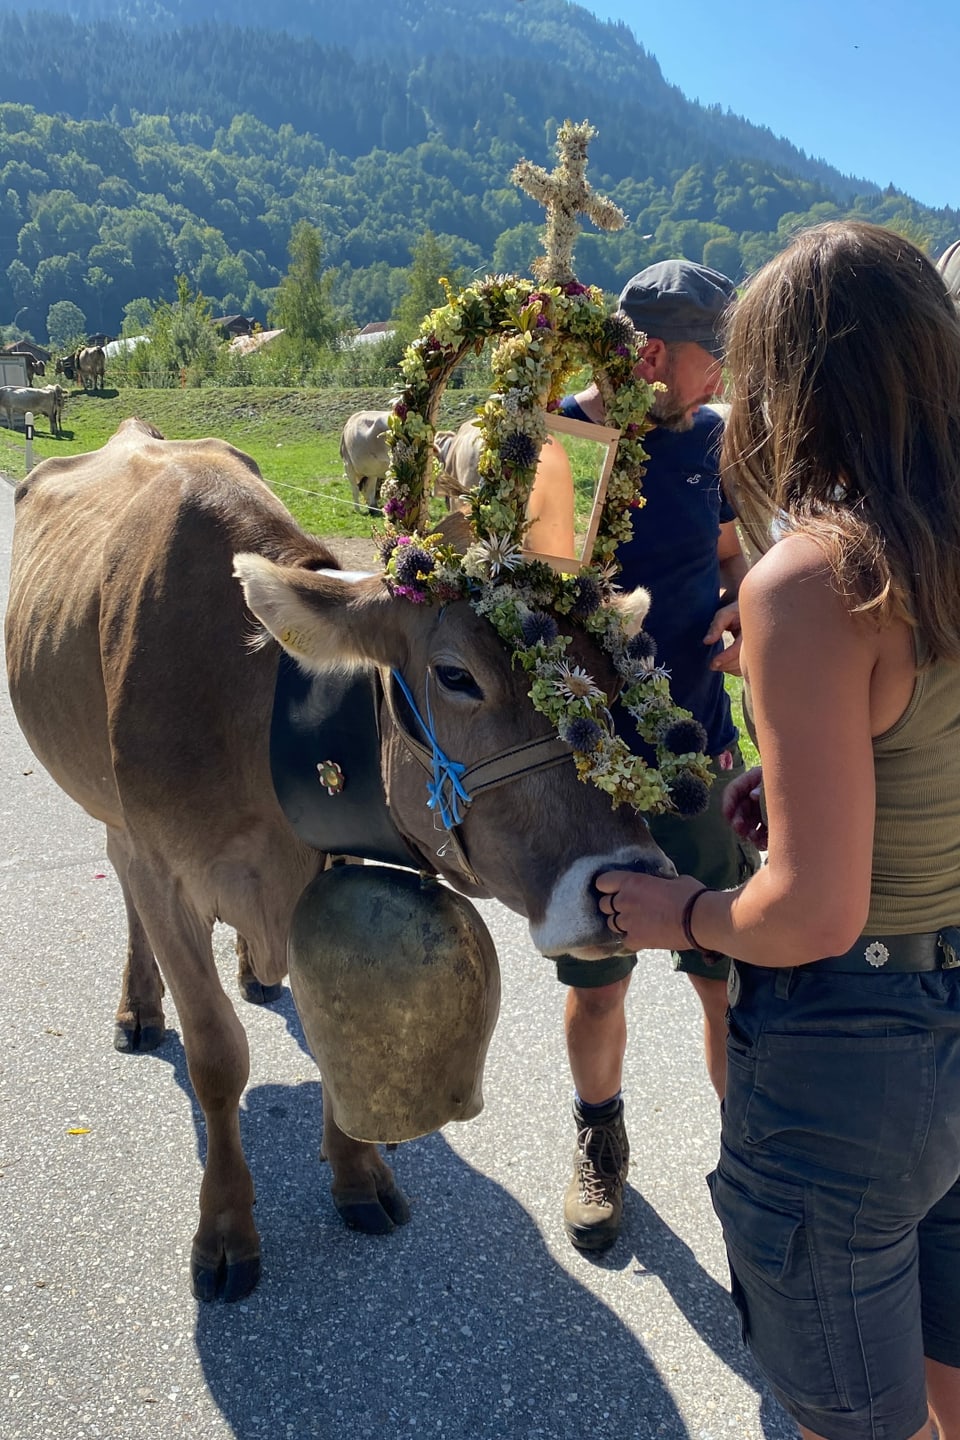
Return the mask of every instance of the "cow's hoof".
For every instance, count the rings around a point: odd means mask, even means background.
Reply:
[[[256,1288],[260,1277],[260,1258],[259,1254],[230,1265],[223,1261],[215,1267],[194,1251],[191,1258],[191,1284],[194,1297],[205,1304],[220,1299],[230,1303],[244,1299]]]
[[[166,1037],[166,1027],[162,1024],[150,1024],[143,1026],[136,1024],[128,1026],[117,1023],[114,1030],[113,1043],[115,1049],[122,1053],[146,1053],[157,1049],[162,1045]]]
[[[264,1005],[273,1003],[280,999],[284,990],[283,984],[265,985],[255,979],[240,980],[240,988],[242,996],[247,1002],[258,1005]]]
[[[349,1228],[373,1235],[389,1234],[398,1226],[406,1224],[410,1218],[409,1204],[402,1190],[395,1186],[390,1190],[377,1193],[376,1198],[335,1199],[336,1208],[343,1221]]]

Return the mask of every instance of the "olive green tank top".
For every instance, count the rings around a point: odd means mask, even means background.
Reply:
[[[918,673],[911,699],[901,719],[873,741],[876,784],[876,805],[871,904],[864,934],[906,934],[934,930],[946,924],[960,924],[960,664],[941,661]]]

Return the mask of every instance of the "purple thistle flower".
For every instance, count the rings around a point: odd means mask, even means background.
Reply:
[[[602,328],[604,337],[611,345],[617,347],[617,353],[629,353],[628,348],[636,333],[635,328],[629,318],[618,313],[605,317]]]
[[[682,718],[664,724],[660,729],[658,737],[661,743],[674,754],[679,755],[703,751],[707,743],[707,734],[701,723],[692,718]]]
[[[647,632],[642,630],[629,639],[626,646],[626,654],[631,660],[646,661],[654,661],[656,654],[657,648],[655,639]]]
[[[408,406],[402,401],[398,401],[394,407],[394,414],[402,421],[406,419],[408,414]]]
[[[384,514],[388,520],[395,521],[402,519],[405,514],[405,506],[403,500],[395,497],[387,500],[384,506]]]
[[[543,611],[534,611],[524,615],[521,621],[521,631],[524,642],[529,648],[539,643],[549,646],[558,636],[558,626],[553,617]]]
[[[394,557],[393,570],[397,580],[401,586],[422,586],[422,577],[430,574],[435,568],[435,558],[429,551],[418,545],[408,543],[404,548],[398,547]]]
[[[588,717],[575,717],[563,721],[559,729],[560,737],[578,751],[588,753],[598,746],[602,737],[602,730],[596,722]]]
[[[588,294],[588,288],[576,281],[572,281],[563,287],[563,293],[570,297]]]
[[[579,576],[574,585],[575,597],[570,612],[576,618],[585,618],[595,612],[601,604],[602,596],[599,584],[592,576]]]
[[[709,795],[709,787],[701,778],[688,771],[681,771],[670,784],[669,793],[678,814],[684,818],[691,818],[703,812],[707,806]]]
[[[541,313],[536,320],[536,328],[553,328],[552,323],[547,316]]]
[[[514,431],[506,436],[500,446],[500,455],[503,462],[519,468],[528,468],[534,464],[537,458],[538,450],[536,443],[528,435],[521,431]]]

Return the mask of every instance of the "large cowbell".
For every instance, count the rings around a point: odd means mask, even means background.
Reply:
[[[393,1142],[417,1138],[453,1120],[473,1119],[483,1108],[481,1084],[485,1057],[499,1012],[500,974],[493,940],[472,903],[434,879],[379,865],[338,865],[320,874],[305,890],[293,914],[288,949],[290,981],[296,1006],[338,1127],[356,1140]]]

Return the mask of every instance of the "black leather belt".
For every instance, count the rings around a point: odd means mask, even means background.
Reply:
[[[937,931],[902,935],[862,935],[849,950],[842,955],[827,957],[799,969],[846,973],[919,972],[960,967],[960,927],[948,926]]]

